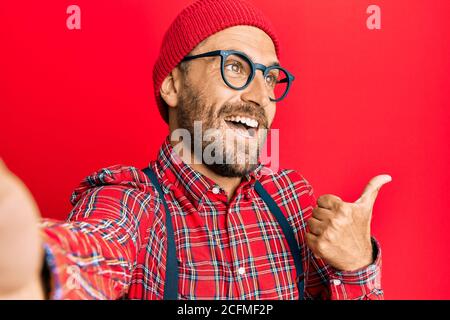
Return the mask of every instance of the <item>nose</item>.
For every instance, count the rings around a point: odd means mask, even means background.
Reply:
[[[270,104],[271,102],[268,91],[266,85],[263,73],[259,69],[256,73],[254,78],[247,88],[242,91],[241,96],[242,100],[246,102],[252,102],[264,108]]]

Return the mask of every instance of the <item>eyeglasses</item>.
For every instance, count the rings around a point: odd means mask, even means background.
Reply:
[[[181,62],[189,61],[200,58],[217,56],[221,56],[221,74],[224,82],[231,88],[237,90],[243,90],[248,87],[253,80],[254,79],[256,70],[262,70],[266,86],[268,88],[270,101],[278,102],[284,99],[288,93],[291,85],[295,78],[294,76],[285,69],[277,65],[267,67],[267,66],[253,62],[245,53],[233,50],[218,50],[192,56],[186,56]]]

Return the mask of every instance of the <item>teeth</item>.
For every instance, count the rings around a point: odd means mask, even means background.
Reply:
[[[257,128],[259,125],[258,121],[255,120],[250,118],[238,116],[232,116],[225,119],[225,120],[229,121],[238,122],[242,123],[248,126],[253,128]]]

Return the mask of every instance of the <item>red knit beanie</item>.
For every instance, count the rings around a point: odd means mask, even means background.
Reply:
[[[153,74],[153,79],[155,96],[159,111],[165,122],[168,123],[168,113],[167,106],[160,96],[160,88],[164,80],[169,74],[181,61],[184,57],[194,49],[197,45],[210,36],[218,32],[227,28],[239,25],[245,25],[257,27],[267,33],[271,38],[274,44],[278,57],[279,55],[279,45],[277,37],[271,24],[260,10],[245,0],[198,0],[193,3],[183,10],[175,19],[164,36],[159,56],[154,67]]]

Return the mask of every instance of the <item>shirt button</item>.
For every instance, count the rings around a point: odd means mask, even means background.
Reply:
[[[220,193],[220,188],[216,186],[212,188],[212,192],[217,195],[218,194]]]
[[[333,284],[337,286],[341,285],[342,281],[341,283],[341,280],[337,279],[334,279],[332,282]]]
[[[245,274],[245,268],[241,267],[238,269],[238,273],[241,275]]]

